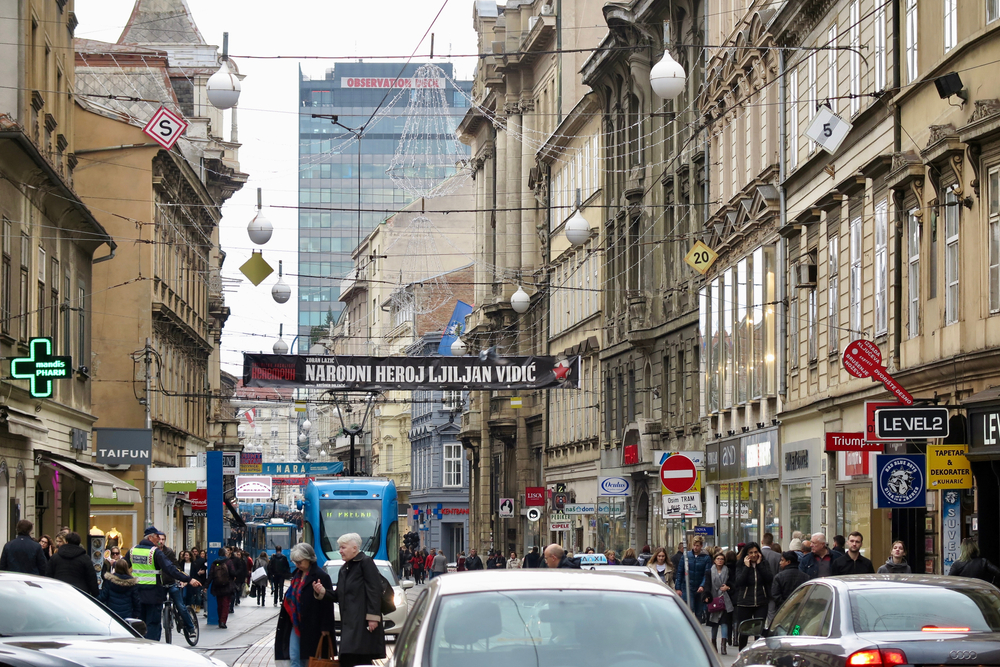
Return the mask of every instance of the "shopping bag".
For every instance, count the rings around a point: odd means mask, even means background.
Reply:
[[[253,571],[251,579],[254,584],[259,585],[263,581],[267,579],[267,573],[265,567],[260,567]]]
[[[309,658],[308,667],[339,667],[339,661],[335,655],[332,638],[329,632],[323,632],[317,646],[315,655]]]

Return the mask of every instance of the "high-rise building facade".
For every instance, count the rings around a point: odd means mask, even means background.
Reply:
[[[438,64],[444,77],[417,77],[422,64],[366,63],[342,63],[326,71],[324,79],[312,79],[300,72],[299,211],[299,293],[298,318],[299,350],[309,348],[312,329],[337,320],[344,304],[338,300],[341,280],[353,269],[352,250],[380,222],[390,215],[384,211],[402,209],[414,196],[396,185],[387,173],[398,150],[420,151],[418,137],[434,124],[414,119],[407,111],[414,90],[442,89],[441,109],[424,109],[424,118],[443,117],[447,131],[453,133],[468,104],[467,91],[471,90],[471,82],[454,81],[451,63]],[[358,141],[345,128],[361,128],[377,113]],[[440,175],[443,182],[450,174],[446,170]]]

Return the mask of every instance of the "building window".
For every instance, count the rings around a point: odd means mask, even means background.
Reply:
[[[382,466],[386,472],[394,472],[394,444],[388,443],[384,446]]]
[[[800,311],[799,305],[798,266],[790,261],[789,264],[789,323],[788,327],[789,335],[789,362],[791,367],[798,367],[799,363],[799,357],[800,321],[799,317]],[[791,253],[791,246],[788,251]]]
[[[1000,167],[993,167],[989,172],[988,178],[989,214],[989,279],[990,301],[990,313],[1000,312]]]
[[[827,324],[828,334],[828,347],[830,355],[839,352],[839,228],[839,219],[834,228],[828,228],[829,241],[828,246],[829,263],[828,276],[828,320]]]
[[[917,78],[918,58],[918,31],[917,0],[906,0],[905,15],[905,47],[906,73],[906,83],[911,83]]]
[[[798,137],[798,128],[799,122],[798,109],[799,105],[798,92],[798,69],[793,67],[789,73],[789,98],[791,101],[789,108],[789,132],[788,134],[789,168],[794,169],[797,167],[799,142]]]
[[[874,35],[875,39],[874,58],[874,88],[876,92],[883,90],[886,82],[886,24],[885,3],[879,2],[874,17]]]
[[[30,256],[31,248],[30,239],[27,235],[21,234],[21,255],[20,259],[21,265],[20,288],[19,295],[20,299],[19,306],[20,311],[19,320],[20,339],[24,341],[28,340],[29,334],[30,292],[29,269]]]
[[[850,42],[852,49],[850,53],[850,112],[852,116],[858,113],[860,109],[861,78],[860,39],[859,0],[852,0],[850,7]]]
[[[809,355],[810,361],[815,361],[818,357],[818,346],[817,323],[818,314],[817,303],[817,288],[814,286],[808,289],[808,332]]]
[[[443,405],[442,409],[447,412],[458,412],[461,408],[461,391],[453,391],[449,390],[443,392],[442,401]]]
[[[957,44],[957,0],[943,0],[944,18],[944,51],[947,52],[954,48]]]
[[[946,282],[945,307],[946,326],[952,324],[959,320],[959,285],[960,269],[959,240],[960,207],[953,188],[949,188],[945,195],[944,208],[946,244],[945,255],[945,278]]]
[[[273,426],[272,426],[270,430],[270,434],[272,439],[275,439],[279,437],[279,431],[277,427]]]
[[[457,443],[446,443],[444,446],[444,487],[460,487],[463,485],[462,472],[462,446]]]
[[[839,109],[840,104],[840,100],[836,99],[838,96],[838,72],[837,29],[836,23],[828,30],[828,45],[831,49],[827,51],[828,59],[828,96],[835,112]]]
[[[59,268],[59,262],[55,259],[51,259],[49,319],[50,323],[51,336],[53,343],[53,350],[55,354],[58,349],[59,317],[59,281],[60,277]]]
[[[3,333],[9,334],[10,329],[12,284],[11,253],[12,223],[4,217],[2,232],[2,274],[0,278],[2,282],[0,297],[0,310]]]
[[[854,334],[861,332],[862,297],[862,217],[855,217],[850,222],[850,326]]]
[[[817,111],[817,63],[816,52],[810,54],[807,60],[808,74],[808,97],[807,102],[808,106],[807,111],[809,121],[812,121]],[[815,151],[816,143],[811,141],[809,150],[810,154]]]
[[[986,0],[986,16],[987,22],[992,22],[1000,18],[1000,0]]]
[[[875,292],[874,297],[875,305],[875,335],[883,335],[887,333],[887,304],[888,300],[887,283],[887,200],[877,202],[875,209],[875,267],[874,272]]]
[[[908,332],[910,339],[919,336],[920,290],[919,252],[920,248],[920,218],[916,215],[917,209],[909,211],[908,218],[908,262],[909,266],[908,275]]]
[[[62,297],[66,300],[61,306],[63,309],[63,343],[65,356],[72,356],[72,346],[73,342],[72,335],[72,324],[73,310],[71,310],[69,301],[71,292],[71,280],[68,272],[64,278],[64,286],[65,290]]]
[[[88,366],[86,358],[86,323],[85,298],[86,296],[85,287],[81,281],[78,287],[78,300],[77,304],[78,324],[78,350],[77,367]]]

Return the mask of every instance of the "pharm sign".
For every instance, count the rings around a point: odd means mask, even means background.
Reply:
[[[30,381],[30,391],[33,398],[47,398],[53,396],[53,379],[64,379],[72,377],[72,362],[70,356],[53,356],[53,346],[51,338],[36,338],[29,341],[30,357],[14,358],[11,362],[11,376],[17,379],[26,379]]]
[[[396,78],[358,77],[343,77],[341,81],[341,88],[356,88],[379,89],[396,88],[419,89],[445,89],[445,79],[441,78]]]

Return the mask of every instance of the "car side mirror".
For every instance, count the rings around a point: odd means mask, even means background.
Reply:
[[[415,582],[411,580],[400,580],[400,586],[403,590],[407,590],[413,588],[415,584]]]
[[[766,631],[764,627],[765,620],[758,618],[753,618],[743,621],[739,626],[739,631],[741,635],[760,637],[766,636]]]
[[[143,620],[135,618],[128,618],[123,619],[128,623],[130,627],[144,637],[147,633],[147,625]]]

